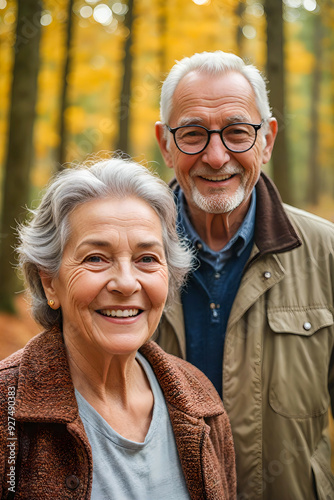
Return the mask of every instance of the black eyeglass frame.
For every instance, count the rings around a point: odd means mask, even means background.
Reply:
[[[257,138],[257,133],[262,126],[265,120],[261,120],[260,124],[253,124],[246,122],[238,122],[227,125],[219,130],[214,129],[210,130],[203,126],[198,124],[194,125],[188,124],[190,125],[185,125],[173,128],[166,124],[166,126],[170,133],[172,133],[176,147],[183,153],[189,155],[194,155],[199,154],[205,150],[209,143],[213,133],[218,133],[220,136],[222,142],[226,148],[230,151],[234,153],[243,153],[253,148],[256,142]],[[234,150],[227,146],[223,138],[223,131],[227,128],[231,126],[235,126],[236,125],[248,125],[253,127],[255,131],[255,135],[253,144],[248,148],[244,150]],[[178,129],[187,128],[189,127],[195,127],[200,128],[206,130],[208,137],[207,141],[204,147],[199,151],[194,153],[186,152],[181,149],[177,143],[175,135]]]

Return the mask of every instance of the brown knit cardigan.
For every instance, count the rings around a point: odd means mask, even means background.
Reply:
[[[55,330],[42,333],[33,338],[26,347],[0,362],[0,499],[14,498],[23,500],[90,499],[93,472],[91,448],[79,414],[61,332]],[[229,421],[219,397],[206,377],[189,363],[165,353],[151,340],[141,348],[141,352],[151,365],[163,391],[171,420],[182,467],[191,499],[223,500],[236,498],[235,455]]]

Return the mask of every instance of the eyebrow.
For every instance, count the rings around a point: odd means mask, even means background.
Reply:
[[[179,124],[178,126],[192,125],[201,124],[203,123],[203,119],[199,117],[186,117],[181,119]]]
[[[161,248],[164,249],[164,247],[162,243],[161,243],[157,240],[151,240],[153,241],[142,242],[137,245],[138,248],[143,249],[151,248],[156,246]]]
[[[231,124],[240,122],[243,123],[250,123],[250,119],[245,117],[246,116],[240,115],[233,115],[235,116],[228,117],[226,120],[227,122]]]
[[[204,119],[199,117],[186,117],[181,119],[178,125],[178,126],[195,125],[202,125],[204,121]],[[242,115],[235,115],[226,118],[227,125],[235,123],[250,123],[250,119]]]
[[[80,248],[83,246],[93,246],[102,247],[106,247],[110,246],[110,243],[107,241],[99,240],[95,240],[91,239],[93,240],[85,240],[79,244],[78,248]]]
[[[112,247],[112,243],[110,241],[87,239],[89,240],[85,240],[79,244],[78,249],[79,249],[83,246],[88,246],[104,248],[108,248]],[[157,240],[146,241],[140,242],[136,245],[137,248],[142,249],[148,249],[154,247],[159,247],[163,249],[164,249],[163,245]]]

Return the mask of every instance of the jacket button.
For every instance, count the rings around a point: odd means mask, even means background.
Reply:
[[[77,489],[80,483],[80,481],[77,476],[73,475],[71,475],[67,477],[65,481],[66,485],[69,489],[73,490]]]
[[[265,279],[267,279],[271,278],[271,272],[267,271],[263,273],[263,275]]]
[[[304,330],[308,331],[310,330],[312,326],[310,322],[305,322],[303,325]]]

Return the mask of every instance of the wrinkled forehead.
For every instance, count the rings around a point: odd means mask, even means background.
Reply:
[[[101,236],[119,233],[126,233],[130,235],[141,234],[141,238],[145,233],[153,235],[158,239],[162,241],[162,227],[160,219],[158,215],[153,208],[142,199],[134,197],[126,197],[122,198],[108,198],[93,200],[80,205],[72,212],[69,218],[69,232],[67,245],[77,245],[84,238],[93,236],[101,238]]]
[[[192,71],[183,77],[176,88],[173,97],[170,121],[173,120],[172,126],[180,125],[183,121],[193,117],[195,118],[216,115],[217,119],[222,115],[229,119],[235,118],[241,120],[256,119],[260,118],[254,91],[248,80],[240,73],[235,71],[231,71],[220,74],[210,74],[196,71]]]

